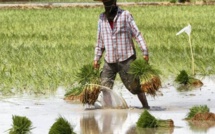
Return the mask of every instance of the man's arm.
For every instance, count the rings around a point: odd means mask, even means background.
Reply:
[[[93,65],[95,69],[98,69],[100,65],[99,66],[99,61],[102,56],[103,52],[104,52],[104,48],[101,35],[101,29],[100,25],[101,21],[100,18],[98,23],[97,38],[97,42],[95,48],[95,52],[94,61]]]
[[[127,17],[131,30],[132,36],[133,36],[140,47],[141,50],[143,54],[143,59],[147,61],[149,60],[148,51],[147,45],[143,37],[136,24],[131,14],[129,12],[128,17],[128,19]]]

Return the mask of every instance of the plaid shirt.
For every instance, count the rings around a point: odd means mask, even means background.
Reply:
[[[116,17],[114,18],[113,25],[114,25],[112,30],[110,26],[110,25],[104,13],[101,14],[98,23],[97,39],[97,43],[95,47],[95,55],[94,59],[95,61],[99,61],[105,49],[105,60],[109,63],[114,63],[126,60],[130,57],[135,54],[135,50],[134,45],[132,38],[135,38],[136,42],[138,43],[143,54],[144,55],[148,55],[148,52],[147,47],[145,41],[137,27],[131,14],[127,11],[118,8],[118,11]]]

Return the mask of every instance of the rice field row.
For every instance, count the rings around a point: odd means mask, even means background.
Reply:
[[[74,82],[75,73],[82,65],[93,62],[95,41],[96,43],[97,22],[99,14],[103,11],[103,7],[85,8],[74,7],[76,8],[55,8],[33,9],[0,9],[0,80],[0,90],[1,94],[24,92],[29,91],[35,93],[45,93],[49,91],[55,91],[60,86],[70,88]],[[184,33],[176,37],[177,32],[190,23],[192,27],[191,39],[194,51],[195,65],[195,73],[207,75],[214,74],[215,66],[215,62],[213,59],[215,55],[214,45],[215,41],[215,13],[215,8],[212,6],[191,6],[126,6],[121,8],[127,9],[131,12],[140,30],[145,38],[148,45],[150,57],[150,64],[162,71],[162,79],[177,75],[181,70],[185,70],[191,74],[191,61],[190,50],[188,42],[188,36]],[[138,58],[142,57],[139,48],[137,47]]]

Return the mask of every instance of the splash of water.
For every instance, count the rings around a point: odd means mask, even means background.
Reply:
[[[100,102],[103,108],[112,108],[123,109],[127,109],[128,107],[127,103],[126,102],[123,97],[119,95],[115,92],[109,88],[107,87],[102,87],[101,90],[103,92],[101,92],[97,101]]]

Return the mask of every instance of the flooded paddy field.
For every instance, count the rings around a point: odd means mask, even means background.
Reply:
[[[190,123],[184,119],[192,106],[199,105],[206,105],[210,108],[210,112],[215,113],[215,80],[208,78],[202,80],[204,84],[202,87],[194,90],[181,92],[177,91],[176,87],[167,83],[160,89],[161,93],[154,98],[150,96],[147,96],[148,102],[151,107],[149,111],[152,115],[159,119],[173,119],[175,127],[172,129],[142,129],[136,132],[136,123],[140,115],[145,110],[136,108],[134,107],[140,107],[141,105],[136,96],[129,93],[122,84],[118,83],[114,88],[115,92],[123,97],[129,107],[128,109],[107,109],[85,110],[83,105],[79,103],[69,103],[63,100],[65,92],[63,88],[58,89],[55,94],[37,97],[31,95],[1,96],[0,101],[1,108],[0,113],[0,134],[8,133],[7,130],[11,128],[13,115],[25,116],[31,120],[34,128],[32,131],[33,134],[48,134],[50,128],[58,117],[61,116],[67,119],[73,127],[74,131],[78,134],[127,134],[134,134],[140,132],[150,134],[162,133],[171,134],[169,133],[178,134],[187,133],[191,134],[195,133],[200,134],[213,134],[215,131],[215,122],[205,123],[204,122]]]

